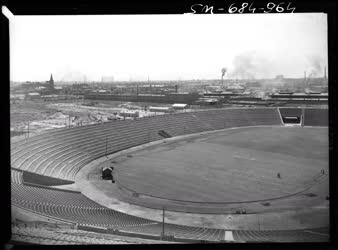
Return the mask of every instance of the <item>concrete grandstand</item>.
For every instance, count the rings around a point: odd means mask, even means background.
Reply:
[[[237,108],[208,110],[170,114],[139,118],[133,120],[113,121],[100,124],[50,130],[36,135],[28,139],[17,141],[11,143],[11,169],[12,207],[18,214],[35,215],[55,223],[70,225],[78,230],[94,231],[112,235],[171,242],[327,242],[329,238],[329,226],[326,222],[302,227],[292,226],[276,228],[242,229],[238,226],[210,227],[175,223],[169,220],[163,224],[160,220],[135,215],[126,211],[115,210],[92,198],[88,190],[83,189],[80,179],[84,179],[84,169],[93,170],[92,164],[99,159],[106,159],[113,160],[110,156],[126,150],[150,144],[156,148],[155,142],[169,142],[179,137],[192,135],[199,136],[204,133],[235,128],[259,127],[268,128],[272,127],[283,128],[289,123],[293,126],[299,126],[299,129],[313,128],[314,135],[319,127],[328,128],[328,110],[315,108]],[[322,168],[314,166],[313,174],[306,184],[293,191],[304,195],[309,193],[308,188],[313,188],[320,183],[328,189],[328,166],[324,167],[326,173],[316,175]],[[33,237],[28,230],[20,229],[20,223],[15,223],[13,227],[25,237]],[[136,203],[141,206],[146,204],[141,198],[127,198],[125,202]],[[214,204],[216,208],[215,214],[231,214],[230,210],[222,213],[220,207],[225,205]],[[114,244],[114,239],[106,236],[102,244]],[[58,243],[71,242],[83,242],[78,240],[64,238]],[[190,212],[200,213],[202,210],[195,206]],[[212,209],[213,204],[210,202],[205,210]],[[299,167],[300,175],[307,169]],[[14,240],[23,242],[26,240],[18,237]],[[269,202],[274,197],[268,197],[265,202]],[[293,122],[289,117],[294,117],[297,122]],[[162,210],[161,206],[151,208]],[[90,179],[88,171],[85,178]],[[115,184],[109,183],[118,187],[119,181]],[[239,214],[243,219],[246,214]],[[167,138],[163,138],[163,131]],[[227,199],[219,203],[226,203]],[[98,240],[94,244],[101,244]],[[312,131],[307,134],[312,136]],[[98,168],[102,165],[94,165]]]

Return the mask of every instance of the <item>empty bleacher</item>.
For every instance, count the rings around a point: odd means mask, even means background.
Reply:
[[[259,231],[245,230],[237,230],[233,231],[233,236],[235,240],[247,242],[304,242],[308,241],[313,242],[327,242],[329,239],[329,232],[328,228],[318,228],[320,229],[302,230],[263,230]]]
[[[128,232],[150,235],[160,236],[162,229],[162,223],[130,215],[106,208],[94,202],[79,192],[32,186],[23,185],[12,183],[12,204],[18,207],[43,215],[54,218],[58,218],[71,223],[75,223],[79,225],[101,227]],[[310,240],[319,241],[323,241],[327,240],[327,234],[323,230],[319,232],[305,232],[301,230],[291,230],[287,231],[234,231],[234,239],[240,241],[278,241],[283,242],[292,241],[295,239],[307,241]],[[172,235],[177,239],[189,239],[211,241],[211,242],[222,241],[224,238],[224,229],[216,229],[178,225],[174,224],[166,223],[165,228],[166,235]]]
[[[245,109],[240,108],[236,109],[224,109],[190,112],[149,117],[134,120],[114,121],[95,125],[53,130],[32,137],[27,140],[11,143],[11,152],[12,204],[17,207],[25,209],[42,215],[85,226],[95,226],[134,233],[159,236],[162,231],[162,223],[122,213],[102,206],[89,199],[79,192],[62,190],[32,185],[23,185],[27,182],[43,185],[59,185],[71,183],[80,169],[90,162],[102,156],[164,138],[157,132],[162,130],[171,136],[175,136],[219,129],[235,127],[266,125],[282,125],[277,108],[265,108]],[[239,241],[287,241],[294,238],[298,235],[300,239],[320,241],[325,240],[325,233],[312,233],[301,231],[233,231],[235,239]],[[184,226],[165,223],[165,234],[172,235],[177,239],[189,239],[211,241],[220,241],[224,239],[224,229],[218,229]],[[55,241],[50,241],[55,235],[44,235],[36,239],[25,230],[15,228],[17,237],[21,240],[31,242],[53,243],[61,242],[75,244],[82,241],[74,238],[60,237]],[[305,123],[315,127],[326,123],[315,121],[316,117],[325,118],[325,114],[305,110]],[[43,233],[37,230],[37,234]]]
[[[132,244],[147,243],[151,242],[156,243],[156,241],[137,239],[114,235],[110,234],[106,234],[98,233],[75,229],[65,228],[60,228],[57,226],[49,225],[45,223],[34,223],[32,226],[32,223],[25,223],[22,222],[18,223],[12,223],[12,234],[11,241],[15,243],[18,242],[25,242],[34,244],[51,245],[84,245],[91,244],[89,245],[108,244]]]
[[[23,171],[22,177],[23,183],[38,184],[36,185],[50,186],[67,185],[75,183],[73,181],[69,181],[62,179],[55,178],[47,176],[34,173],[30,172]]]
[[[23,172],[19,170],[13,169],[11,169],[11,181],[12,183],[21,184],[23,181]]]
[[[153,223],[155,222],[144,219],[132,216],[109,209],[102,206],[89,199],[79,192],[73,191],[68,191],[52,188],[38,187],[40,186],[20,185],[12,182],[12,204],[38,213],[56,218],[60,218],[64,220],[80,224],[84,224],[109,227],[113,226],[116,228],[121,228],[126,226],[145,225]]]
[[[328,126],[329,121],[328,116],[328,109],[315,109],[309,108],[304,110],[304,126]]]
[[[60,129],[32,137],[25,141],[13,143],[11,156],[12,158],[12,167],[30,172],[67,180],[73,180],[77,172],[85,165],[96,158],[122,150],[156,140],[163,139],[157,132],[163,130],[171,136],[175,136],[201,132],[210,130],[244,126],[267,125],[280,125],[280,119],[276,109],[267,108],[263,109],[229,109],[191,112],[157,116],[133,120],[107,122],[97,125],[92,125],[67,129]]]

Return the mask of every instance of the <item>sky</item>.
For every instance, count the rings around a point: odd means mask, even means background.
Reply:
[[[205,15],[108,15],[86,16],[82,15],[62,16],[14,16],[10,21],[10,73],[11,81],[47,81],[52,73],[55,81],[70,81],[75,80],[100,81],[102,77],[113,77],[117,81],[140,80],[167,80],[216,79],[221,77],[221,69],[226,68],[225,78],[271,78],[281,74],[287,77],[303,77],[305,71],[313,76],[321,76],[327,64],[327,18],[325,14],[294,14],[253,14],[227,15],[221,14]]]

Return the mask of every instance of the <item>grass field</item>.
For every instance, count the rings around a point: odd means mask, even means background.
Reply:
[[[228,130],[207,135],[198,138],[169,143],[135,152],[131,156],[118,158],[116,166],[117,178],[120,184],[138,193],[167,199],[197,202],[223,202],[227,203],[248,202],[278,198],[296,193],[317,184],[314,177],[319,175],[321,168],[328,172],[328,130],[324,128],[276,127],[254,127]],[[281,178],[276,178],[279,171]]]

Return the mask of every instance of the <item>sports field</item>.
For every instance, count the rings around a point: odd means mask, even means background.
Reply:
[[[318,185],[318,181],[321,177],[321,168],[328,172],[328,128],[274,127],[253,127],[227,130],[195,138],[166,143],[135,152],[127,156],[116,158],[116,166],[117,180],[120,186],[130,191],[140,194],[140,197],[156,197],[174,201],[217,203],[233,203],[261,201],[271,199],[277,199],[294,194]],[[281,174],[281,178],[277,178],[277,173]]]

